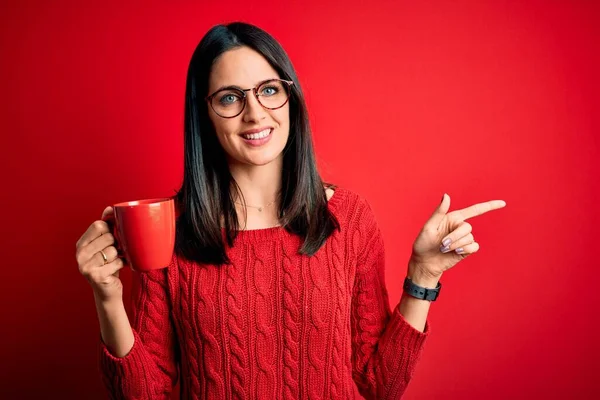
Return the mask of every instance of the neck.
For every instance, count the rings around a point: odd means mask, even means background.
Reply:
[[[282,159],[281,157],[268,164],[260,166],[253,166],[238,164],[230,164],[229,168],[232,176],[238,185],[243,195],[247,205],[263,207],[276,200],[281,188],[282,168]],[[277,209],[278,201],[270,205],[272,209]],[[243,200],[236,195],[235,200],[241,203]]]

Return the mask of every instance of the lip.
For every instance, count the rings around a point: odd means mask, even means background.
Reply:
[[[247,130],[243,132],[240,133],[240,135],[245,135],[257,133],[261,132],[266,129],[270,129],[272,132],[273,128],[274,127],[269,126],[265,126],[259,128]]]
[[[240,136],[245,143],[253,147],[258,147],[263,145],[270,141],[270,140],[273,135],[273,128],[270,128],[270,130],[269,134],[265,137],[257,140],[247,139],[243,136],[242,135],[244,134],[240,134]],[[259,130],[256,132],[252,132],[253,133],[261,132],[263,130],[267,129],[266,127]],[[251,132],[251,131],[245,131],[247,132]],[[255,131],[257,130],[252,130]]]

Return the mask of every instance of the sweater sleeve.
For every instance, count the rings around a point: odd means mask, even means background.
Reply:
[[[132,326],[134,337],[134,345],[128,354],[123,357],[115,357],[100,339],[99,364],[103,382],[109,393],[110,399],[170,399],[170,393],[177,380],[178,371],[177,341],[170,314],[171,307],[167,281],[167,268],[146,272],[132,272]]]
[[[367,399],[400,399],[412,376],[416,365],[421,355],[424,343],[429,333],[429,322],[426,322],[424,333],[417,330],[404,319],[397,305],[392,312],[389,305],[388,294],[385,284],[385,255],[383,239],[370,206],[363,200],[358,209],[357,224],[353,235],[356,251],[356,271],[353,290],[351,313],[352,351],[353,378],[361,395]]]

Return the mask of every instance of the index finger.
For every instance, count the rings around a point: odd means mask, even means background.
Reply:
[[[456,211],[457,216],[463,221],[473,217],[478,216],[491,211],[502,208],[506,206],[506,202],[502,200],[492,200],[486,202],[475,204],[466,208]]]
[[[99,237],[106,233],[112,232],[109,224],[110,219],[114,218],[113,211],[112,207],[107,207],[103,212],[101,220],[94,221],[76,243],[76,247],[83,247],[87,245]]]

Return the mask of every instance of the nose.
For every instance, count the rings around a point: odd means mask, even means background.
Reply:
[[[266,111],[260,103],[252,91],[250,91],[246,97],[246,105],[245,109],[243,113],[243,122],[258,122],[266,117]]]

